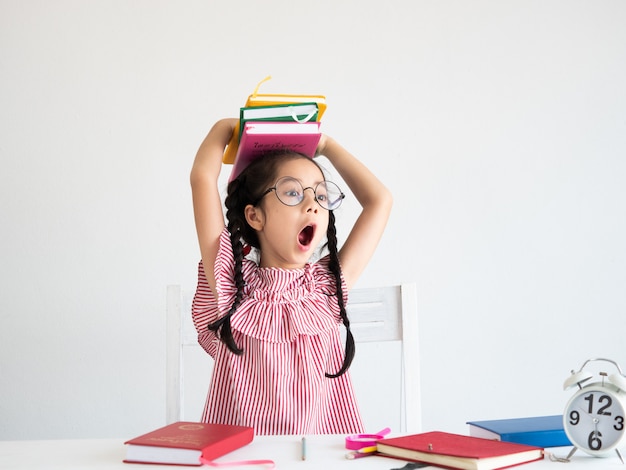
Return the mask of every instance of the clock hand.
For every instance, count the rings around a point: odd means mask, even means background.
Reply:
[[[589,417],[592,417],[592,415],[584,410],[581,406],[577,407],[583,414]]]
[[[593,417],[591,413],[586,412],[581,406],[577,407],[583,414],[591,418],[596,425],[596,428],[600,420],[598,417]]]

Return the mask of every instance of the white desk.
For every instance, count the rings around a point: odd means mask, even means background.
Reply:
[[[210,468],[208,467],[175,467],[169,466],[126,464],[122,462],[125,455],[124,439],[9,441],[0,441],[0,470],[86,470],[90,469],[111,470],[139,470],[181,468]],[[366,470],[372,469],[387,470],[403,467],[405,462],[398,460],[375,456],[353,460],[344,459],[346,452],[342,436],[307,436],[307,460],[301,461],[301,438],[294,436],[257,436],[252,443],[217,460],[221,462],[250,459],[271,459],[275,461],[277,469],[293,469],[300,470],[317,469],[332,470],[339,469]],[[553,462],[547,459],[522,465],[516,468],[527,470],[542,470],[615,469],[626,470],[616,455],[601,459],[590,457],[578,450],[570,463]],[[561,458],[566,456],[570,448],[548,449]],[[251,470],[267,468],[259,466],[229,467]]]

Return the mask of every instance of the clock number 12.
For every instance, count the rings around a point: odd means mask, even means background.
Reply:
[[[606,409],[611,407],[612,403],[611,397],[607,395],[602,395],[598,400],[599,404],[606,403],[602,406],[601,406],[597,412],[598,415],[604,415],[609,416],[612,414],[610,411],[606,411]],[[591,393],[584,398],[584,400],[588,401],[588,413],[591,414],[593,413],[594,399],[594,395],[595,394]]]

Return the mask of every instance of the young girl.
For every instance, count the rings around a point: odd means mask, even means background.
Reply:
[[[347,369],[354,355],[354,344],[345,308],[349,291],[366,266],[378,243],[388,219],[392,204],[391,194],[367,168],[333,139],[323,134],[316,153],[326,156],[349,187],[363,208],[343,246],[338,250],[333,209],[339,207],[344,196],[335,184],[328,181],[315,161],[297,153],[273,153],[255,160],[229,183],[225,202],[227,223],[226,227],[217,183],[224,150],[236,124],[237,119],[222,119],[215,124],[200,146],[191,173],[194,213],[202,260],[199,265],[198,282],[192,313],[200,344],[216,360],[203,418],[207,422],[252,426],[257,434],[340,434],[362,432],[363,427]],[[309,260],[325,240],[329,254],[314,263]],[[345,352],[339,330],[340,321],[347,329]],[[249,246],[257,249],[257,261],[245,256]]]

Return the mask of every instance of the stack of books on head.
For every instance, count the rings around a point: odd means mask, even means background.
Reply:
[[[272,151],[293,151],[314,158],[321,135],[320,120],[326,108],[325,96],[319,95],[259,94],[256,89],[248,98],[245,106],[240,109],[239,123],[232,136],[223,156],[223,163],[233,164],[230,180],[234,178],[257,157]]]

